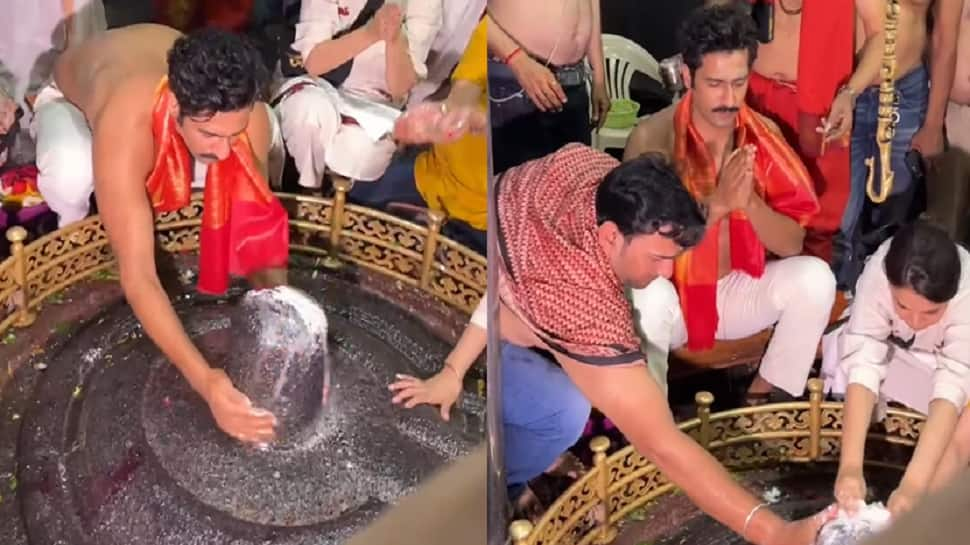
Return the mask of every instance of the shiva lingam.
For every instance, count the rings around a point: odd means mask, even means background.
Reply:
[[[327,319],[322,307],[314,300],[299,289],[287,286],[282,286],[267,290],[258,290],[247,293],[239,304],[246,310],[233,319],[230,336],[240,357],[229,359],[225,370],[235,386],[248,397],[255,407],[271,412],[277,419],[277,440],[266,447],[282,449],[298,446],[311,438],[329,396],[331,373],[327,344]]]
[[[38,355],[44,366],[26,365],[0,389],[0,414],[19,416],[0,420],[0,543],[7,545],[185,545],[217,543],[236,545],[336,545],[344,542],[450,460],[468,452],[482,440],[484,417],[473,404],[455,409],[450,422],[443,422],[432,407],[406,410],[392,404],[387,385],[398,372],[429,376],[447,356],[451,346],[415,317],[419,307],[397,305],[343,276],[290,270],[291,287],[245,292],[235,288],[223,299],[184,293],[172,302],[186,330],[211,366],[224,368],[237,387],[258,407],[272,412],[278,420],[277,440],[261,450],[244,445],[217,429],[207,405],[142,330],[128,305],[121,302],[99,312]],[[18,485],[7,489],[7,478]]]

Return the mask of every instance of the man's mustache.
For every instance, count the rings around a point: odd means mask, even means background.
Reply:
[[[733,107],[723,106],[721,107],[717,107],[713,109],[713,112],[718,113],[736,113],[739,111],[739,107]]]

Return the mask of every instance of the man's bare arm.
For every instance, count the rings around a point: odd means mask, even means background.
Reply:
[[[775,211],[757,194],[753,194],[750,204],[745,212],[750,220],[759,239],[767,250],[779,257],[788,257],[798,255],[802,252],[805,235],[805,229],[797,222],[791,218]]]
[[[602,39],[600,4],[600,0],[590,0],[591,6],[592,23],[590,41],[586,53],[592,72],[594,84],[598,84],[605,85],[605,64]]]
[[[950,93],[955,76],[957,56],[957,43],[964,0],[935,0],[935,7],[934,27],[931,39],[930,79],[931,84],[926,116],[923,126],[939,130],[943,128]]]
[[[610,367],[590,366],[557,354],[557,359],[571,379],[595,407],[614,422],[640,453],[651,461],[673,482],[678,486],[705,512],[739,534],[743,531],[746,517],[760,502],[742,488],[712,456],[692,439],[678,429],[661,390],[649,375],[645,364]],[[762,508],[751,520],[744,537],[753,543],[760,544],[771,543],[784,528],[784,522],[768,510]]]
[[[663,128],[652,115],[651,117],[639,122],[637,126],[633,129],[628,137],[624,150],[623,157],[623,161],[631,160],[649,152],[659,152],[669,156],[670,151],[664,143],[661,135]],[[653,116],[661,115],[660,111]],[[672,131],[672,125],[667,128]]]
[[[417,76],[410,53],[407,38],[403,31],[398,34],[397,38],[386,44],[385,53],[385,76],[389,93],[396,100],[403,100],[408,94],[417,82]]]
[[[132,116],[134,101],[116,92],[116,98],[92,119],[95,189],[100,216],[119,266],[121,285],[128,302],[148,335],[168,358],[173,362],[195,391],[205,396],[211,368],[188,337],[163,288],[157,274],[154,251],[154,216],[145,190],[145,181],[152,168],[154,150],[148,116]]]
[[[339,38],[325,40],[314,46],[310,53],[304,61],[304,67],[309,74],[318,76],[334,69],[352,59],[379,40],[373,19],[363,26]]]

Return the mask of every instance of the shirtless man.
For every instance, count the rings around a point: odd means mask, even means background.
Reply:
[[[821,335],[827,324],[835,295],[834,279],[826,263],[812,256],[801,256],[806,224],[819,209],[809,175],[774,123],[745,104],[749,70],[757,54],[756,30],[749,16],[733,4],[703,8],[686,20],[681,38],[685,67],[683,76],[688,92],[681,101],[641,121],[630,135],[623,158],[629,161],[647,152],[659,152],[671,157],[690,191],[708,206],[708,232],[700,245],[678,260],[673,282],[660,277],[644,289],[633,290],[632,298],[651,369],[660,383],[665,385],[668,351],[686,344],[692,350],[709,349],[715,340],[744,338],[774,325],[774,332],[757,374],[748,391],[747,404],[765,403],[773,385],[796,397],[803,393]],[[765,262],[768,252],[779,258]]]
[[[67,156],[84,159],[76,168],[87,169],[87,183],[92,184],[102,221],[118,263],[123,292],[144,329],[208,405],[219,428],[241,441],[264,443],[274,438],[275,417],[251,406],[249,400],[233,386],[223,370],[212,368],[187,336],[159,280],[155,265],[153,210],[174,210],[187,203],[192,175],[205,173],[205,196],[200,249],[199,290],[220,294],[228,285],[228,273],[265,275],[264,284],[281,282],[285,276],[287,233],[285,212],[269,191],[265,178],[272,132],[268,106],[258,101],[265,71],[257,51],[243,43],[239,37],[222,31],[205,30],[185,36],[168,27],[148,24],[112,29],[64,53],[55,67],[55,85],[42,90],[37,108],[55,107],[78,122],[73,128],[77,139],[59,151]],[[92,188],[82,179],[53,180],[43,189],[49,201],[64,202],[72,195],[86,204]],[[48,132],[41,126],[40,138]]]
[[[489,86],[492,132],[493,167],[496,172],[548,154],[569,142],[591,143],[591,118],[594,126],[602,126],[610,107],[606,84],[598,0],[490,0],[488,4]],[[590,103],[584,59],[588,61],[592,71],[592,115]]]
[[[879,236],[863,248],[859,240],[863,232],[901,221],[908,211],[916,193],[911,169],[907,166],[906,155],[912,149],[918,150],[924,158],[939,154],[943,148],[943,129],[949,95],[956,68],[956,48],[962,0],[900,0],[896,42],[896,74],[895,89],[898,100],[891,164],[895,176],[890,200],[874,208],[885,217],[873,218],[873,227],[862,222],[866,200],[867,158],[876,157],[876,180],[880,179],[876,134],[879,88],[884,46],[885,0],[856,0],[857,22],[857,64],[852,76],[836,96],[822,130],[826,133],[825,141],[835,141],[851,135],[851,167],[852,179],[849,197],[836,243],[837,251],[836,275],[841,286],[851,287],[861,272],[864,258],[889,235]],[[932,3],[935,25],[931,39],[927,30],[927,16]],[[928,49],[930,62],[929,70],[923,64]]]
[[[827,261],[831,258],[833,237],[838,232],[849,190],[849,148],[839,141],[823,148],[817,130],[821,117],[825,115],[838,88],[852,72],[853,8],[850,3],[837,0],[805,2],[801,0],[780,0],[774,3],[773,36],[770,42],[760,44],[749,83],[747,99],[753,108],[779,125],[788,143],[799,155],[811,176],[820,205],[820,211],[806,227],[805,252]]]

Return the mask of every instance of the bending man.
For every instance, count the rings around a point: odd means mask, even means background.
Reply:
[[[220,429],[242,441],[265,442],[274,438],[274,416],[251,407],[222,370],[212,368],[187,336],[159,280],[154,257],[154,212],[174,211],[188,204],[192,186],[205,188],[200,242],[199,291],[216,294],[226,292],[230,274],[249,275],[259,285],[284,282],[288,251],[287,213],[268,189],[266,173],[273,132],[268,106],[258,101],[265,71],[257,52],[232,34],[209,29],[187,36],[160,25],[134,25],[104,33],[64,53],[55,67],[55,84],[43,90],[37,100],[40,119],[68,121],[73,141],[63,141],[62,160],[75,160],[74,175],[51,180],[41,189],[45,198],[60,213],[74,212],[73,220],[83,217],[93,187],[102,221],[118,263],[124,295],[149,336],[208,404]],[[55,127],[39,127],[39,138],[68,136],[50,134]]]

